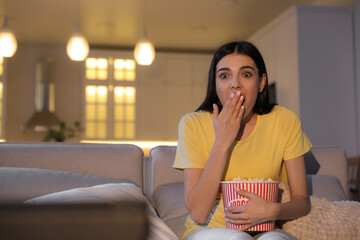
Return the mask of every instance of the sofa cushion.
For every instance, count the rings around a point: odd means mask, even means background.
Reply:
[[[116,183],[114,184],[104,184],[91,187],[74,189],[50,194],[27,200],[23,204],[64,204],[77,203],[81,204],[88,203],[99,203],[103,202],[110,203],[115,203],[121,201],[143,201],[147,204],[148,208],[149,232],[148,239],[156,240],[157,239],[178,239],[171,230],[157,214],[146,197],[143,194],[141,189],[136,185],[129,183]]]
[[[347,196],[348,196],[349,187],[348,186],[347,163],[347,159],[346,154],[344,149],[339,147],[314,147],[310,150],[316,162],[317,167],[310,173],[307,174],[325,175],[329,175],[334,176],[338,178]]]
[[[74,173],[68,172],[51,170],[32,168],[2,167],[0,167],[0,203],[20,203],[25,200],[47,194],[74,188],[94,186],[95,185],[109,183],[131,183],[131,181],[126,179],[121,179],[107,178],[95,176]]]
[[[311,206],[311,210],[309,214],[303,217],[288,222],[283,225],[283,229],[293,235],[299,240],[314,240],[343,239],[358,239],[360,232],[360,202],[350,201],[340,201],[332,202],[324,198],[321,198],[310,196]]]
[[[328,175],[307,175],[308,194],[315,197],[320,198],[325,198],[330,201],[344,201],[348,199],[342,187],[340,182],[337,177],[332,176]],[[288,202],[290,199],[290,195],[289,186],[281,181],[279,187],[279,201],[283,203],[284,202]]]
[[[348,199],[339,179],[337,177],[328,175],[307,175],[307,178],[309,195],[312,195],[316,197],[322,198],[322,197],[327,199],[331,201],[335,201],[348,200]]]
[[[185,229],[184,224],[188,213],[185,206],[184,199],[184,182],[178,182],[174,183],[165,184],[158,186],[155,190],[152,196],[153,204],[159,215],[174,232],[180,239]]]

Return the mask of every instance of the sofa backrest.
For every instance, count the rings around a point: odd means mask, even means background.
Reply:
[[[143,188],[143,153],[142,149],[135,145],[126,144],[122,145],[100,144],[70,143],[0,143],[0,167],[38,168],[45,169],[63,171],[98,176],[107,178],[128,179],[132,181],[140,187]]]
[[[348,194],[347,169],[347,158],[344,149],[337,147],[313,147],[309,153],[305,154],[305,161],[308,175],[331,175],[338,178],[346,194]],[[156,147],[150,151],[150,182],[151,180],[150,189],[150,195],[155,191],[158,186],[169,183],[183,182],[183,171],[174,169],[172,167],[175,159],[176,147],[172,146],[159,146],[161,147]]]
[[[159,146],[152,149],[149,154],[150,168],[149,166],[150,186],[150,196],[147,196],[151,199],[152,194],[158,186],[165,184],[179,182],[184,182],[183,171],[172,168],[175,158],[176,150],[176,146]]]
[[[349,196],[348,174],[347,169],[347,157],[344,149],[340,147],[328,147],[314,146],[309,153],[305,155],[305,158],[307,166],[307,173],[310,175],[329,175],[337,177],[340,181],[341,185],[343,188],[347,196]]]

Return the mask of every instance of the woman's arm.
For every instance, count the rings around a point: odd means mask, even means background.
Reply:
[[[307,188],[306,175],[305,165],[303,155],[294,159],[284,161],[287,174],[290,191],[291,200],[289,202],[280,204],[277,214],[276,219],[282,220],[286,220],[298,218],[305,215],[309,213],[311,208],[308,196]]]
[[[215,135],[215,140],[206,165],[204,169],[198,169],[192,168],[184,169],[184,195],[186,207],[194,221],[200,223],[205,223],[214,204],[219,190],[220,184],[229,155],[230,148],[234,141],[240,128],[241,120],[244,112],[244,108],[242,105],[244,97],[239,94],[231,94],[220,114],[217,106],[214,104],[213,120]]]
[[[275,220],[284,220],[295,219],[308,214],[311,208],[307,192],[306,175],[304,157],[300,155],[300,157],[285,161],[285,165],[287,174],[290,191],[291,200],[286,203],[272,203],[264,199],[253,193],[242,190],[237,190],[238,194],[247,197],[249,200],[248,204],[238,207],[231,207],[227,209],[233,213],[226,215],[226,219],[230,222],[236,224],[246,224],[241,230],[245,230],[264,221]]]
[[[213,146],[213,150],[209,158],[205,169],[190,168],[184,169],[184,194],[185,203],[186,207],[190,214],[192,219],[196,222],[201,224],[205,223],[213,206],[217,196],[219,190],[221,178],[226,164],[227,154],[226,152],[223,153],[215,151]]]

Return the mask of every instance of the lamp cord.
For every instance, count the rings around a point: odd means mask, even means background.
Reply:
[[[142,9],[142,25],[143,31],[147,31],[145,30],[147,26],[146,25],[146,0],[143,0]]]
[[[8,10],[7,8],[8,8],[7,0],[4,0],[4,17],[6,18]]]

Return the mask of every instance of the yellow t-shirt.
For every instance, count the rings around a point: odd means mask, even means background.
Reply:
[[[249,137],[244,140],[235,142],[226,168],[223,181],[232,181],[235,177],[250,178],[270,178],[277,180],[287,181],[283,164],[283,160],[287,160],[295,158],[302,155],[310,150],[311,144],[301,127],[301,123],[297,115],[293,112],[281,106],[275,106],[270,113],[263,115],[258,115],[255,127]],[[182,169],[187,168],[200,168],[204,169],[210,154],[215,138],[215,134],[212,119],[212,113],[204,111],[200,111],[187,114],[181,119],[179,126],[179,136],[174,168]],[[189,216],[185,223],[186,230],[183,236],[184,239],[191,232],[202,227],[226,227],[221,193],[219,193],[219,197],[216,201],[206,224],[201,225],[194,222]]]

